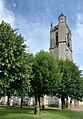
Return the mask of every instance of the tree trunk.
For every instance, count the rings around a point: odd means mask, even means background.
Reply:
[[[72,106],[72,99],[70,99],[70,110]]]
[[[42,109],[41,106],[40,102],[41,103],[40,101],[40,97],[38,97],[39,106],[40,110]]]
[[[39,106],[40,108],[40,97],[38,97]]]
[[[44,103],[44,95],[42,98],[42,110],[46,109],[45,108]]]
[[[62,107],[62,111],[64,109],[65,105],[65,98],[63,97],[61,97]]]
[[[7,98],[8,96],[7,102],[7,106],[11,105],[10,104],[10,100],[9,102],[10,96],[8,94]]]
[[[10,97],[10,92],[9,88],[6,89],[7,101],[7,106],[11,105],[10,104],[10,99],[9,101]]]
[[[21,98],[21,103],[20,108],[22,108],[23,98],[22,96]]]
[[[66,99],[66,108],[68,108],[68,96]]]
[[[34,114],[37,114],[37,97],[35,97],[35,105]]]
[[[39,114],[39,108],[38,99],[39,98],[35,97],[35,103],[34,114]]]

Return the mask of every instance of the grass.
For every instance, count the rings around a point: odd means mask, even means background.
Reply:
[[[83,119],[83,112],[80,112],[68,110],[62,110],[64,111],[60,110],[46,110],[40,111],[40,114],[38,115],[34,115],[34,110],[33,109],[25,108],[19,109],[21,108],[9,108],[11,109],[2,107],[0,109],[0,119]]]

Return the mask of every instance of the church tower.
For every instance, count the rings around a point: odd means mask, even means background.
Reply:
[[[71,36],[71,32],[66,22],[66,16],[65,16],[61,13],[59,17],[58,18],[58,25],[54,26],[53,26],[51,22],[50,35],[50,53],[56,57],[58,57],[59,59],[63,58],[61,59],[65,59],[69,58],[67,59],[72,60],[72,43]]]

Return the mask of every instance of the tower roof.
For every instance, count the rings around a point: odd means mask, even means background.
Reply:
[[[58,18],[62,17],[63,15],[65,17],[63,13],[61,13]]]

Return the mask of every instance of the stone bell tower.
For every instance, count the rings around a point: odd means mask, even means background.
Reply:
[[[71,36],[71,32],[66,22],[66,16],[65,16],[61,13],[59,17],[58,18],[58,25],[54,26],[53,26],[51,22],[50,35],[50,53],[54,55],[54,56],[59,58],[59,59],[63,58],[61,59],[65,59],[69,58],[67,59],[72,60],[72,43]]]

